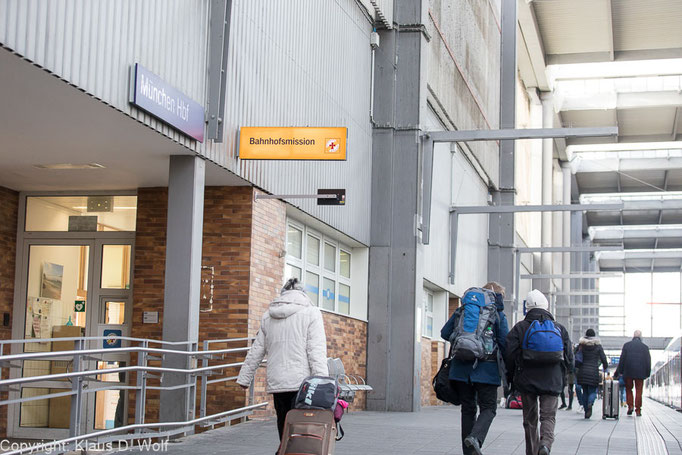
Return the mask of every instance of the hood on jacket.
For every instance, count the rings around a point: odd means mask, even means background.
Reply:
[[[600,339],[597,337],[581,337],[579,343],[580,345],[585,346],[596,346],[601,344]]]
[[[550,319],[554,322],[554,318],[550,312],[544,309],[536,307],[528,311],[525,317],[525,320],[531,322],[535,320],[545,320]]]
[[[271,302],[269,310],[270,316],[275,319],[284,319],[302,310],[307,307],[312,306],[312,303],[304,291],[294,289],[285,291]]]

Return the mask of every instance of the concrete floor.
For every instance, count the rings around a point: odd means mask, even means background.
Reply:
[[[552,453],[556,455],[598,455],[663,454],[682,455],[682,414],[647,399],[641,419],[622,413],[620,420],[603,420],[599,411],[589,421],[574,411],[559,410],[557,415],[556,438]],[[337,444],[335,454],[340,455],[375,454],[416,454],[431,455],[460,454],[459,429],[460,412],[457,407],[428,407],[417,413],[392,413],[358,412],[345,416],[342,423],[347,436]],[[174,455],[216,454],[225,455],[271,455],[275,453],[278,443],[274,420],[250,422],[189,437],[180,442],[170,443],[167,454]],[[499,409],[483,448],[485,455],[525,455],[525,447],[520,410]],[[601,409],[601,403],[597,402],[594,410]]]

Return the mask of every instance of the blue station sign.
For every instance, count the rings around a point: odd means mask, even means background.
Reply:
[[[204,139],[205,114],[203,106],[196,102],[180,91],[167,83],[158,76],[137,63],[131,69],[131,78],[130,103],[155,117],[179,131],[202,143]]]

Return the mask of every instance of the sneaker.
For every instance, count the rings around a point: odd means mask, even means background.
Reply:
[[[592,408],[590,405],[585,412],[585,418],[588,419],[591,417],[592,413]]]
[[[466,446],[472,450],[473,450],[476,455],[483,455],[481,450],[480,443],[476,438],[472,436],[468,436],[464,441],[465,446]]]
[[[567,407],[566,404],[562,404],[558,409],[563,409]]]
[[[629,409],[628,408],[627,413],[628,416],[632,415],[633,411],[633,409]]]
[[[548,455],[550,454],[550,450],[549,448],[545,446],[541,446],[541,447],[539,450],[538,455]]]
[[[566,411],[571,411],[572,410],[572,406],[568,406],[567,408],[566,406]]]
[[[641,417],[642,415],[641,411],[637,411],[636,414],[637,417]]]

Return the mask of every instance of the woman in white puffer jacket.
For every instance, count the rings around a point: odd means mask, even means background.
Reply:
[[[279,434],[281,440],[286,413],[291,409],[298,389],[305,378],[311,376],[328,376],[326,338],[321,312],[311,301],[304,291],[296,278],[291,278],[285,285],[280,295],[271,302],[269,309],[262,318],[260,329],[240,371],[237,381],[243,388],[248,388],[252,382],[255,372],[263,359],[267,354],[267,392],[273,394]]]

